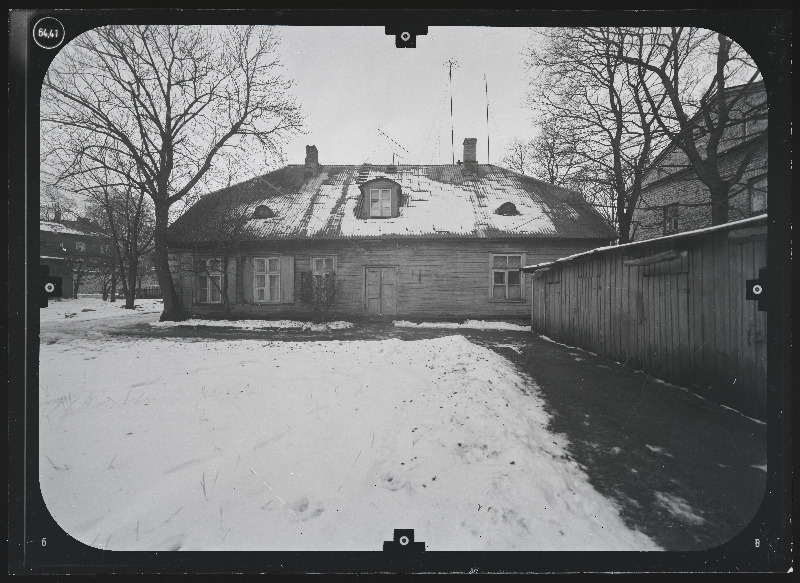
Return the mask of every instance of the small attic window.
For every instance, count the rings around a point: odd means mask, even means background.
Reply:
[[[253,214],[253,218],[260,219],[271,218],[275,216],[275,214],[268,206],[264,205],[260,205],[255,208]]]
[[[513,203],[509,202],[505,202],[498,207],[495,212],[497,214],[507,216],[512,216],[521,214]]]

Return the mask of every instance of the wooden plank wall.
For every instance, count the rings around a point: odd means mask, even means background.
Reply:
[[[678,385],[688,387],[761,418],[766,415],[766,312],[758,312],[757,302],[745,299],[745,280],[758,278],[758,269],[766,268],[766,228],[743,230],[734,227],[682,238],[658,239],[635,246],[615,249],[551,266],[547,271],[535,273],[531,285],[533,331],[565,344],[579,347],[610,358]],[[668,251],[680,252],[677,258],[648,265],[628,265],[624,263]]]
[[[311,270],[311,258],[321,256],[336,257],[337,278],[341,283],[341,292],[331,315],[338,318],[364,316],[364,289],[365,267],[395,267],[397,271],[397,318],[527,318],[531,312],[530,275],[525,274],[523,282],[524,298],[519,301],[496,301],[491,299],[491,254],[522,253],[524,265],[548,261],[590,249],[598,243],[589,241],[505,240],[446,240],[432,241],[410,239],[406,240],[347,241],[339,240],[309,242],[301,241],[273,242],[241,248],[236,252],[238,271],[232,278],[237,286],[232,314],[241,318],[306,318],[309,311],[298,302],[301,272]],[[256,304],[248,301],[244,288],[252,285],[252,276],[242,266],[246,258],[254,256],[279,256],[293,259],[295,299],[291,304]],[[187,313],[201,315],[220,315],[222,308],[218,306],[193,304],[193,275],[191,269],[176,269],[180,287],[182,309]],[[181,256],[180,265],[191,266],[191,251],[172,250]]]

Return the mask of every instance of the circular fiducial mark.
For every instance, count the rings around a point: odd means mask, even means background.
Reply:
[[[52,293],[55,289],[55,285],[52,283],[49,282],[45,284],[44,288],[47,293]]]
[[[400,545],[404,546],[408,545],[409,542],[409,538],[406,536],[401,536],[398,541],[400,544]]]
[[[63,24],[55,18],[51,17],[45,17],[36,22],[32,32],[34,41],[42,48],[49,49],[54,49],[58,47],[63,43],[65,35],[65,30]]]
[[[753,294],[758,295],[760,295],[762,293],[763,289],[761,285],[757,284],[753,286],[752,290]]]
[[[400,36],[403,41],[407,41],[409,40],[411,36],[409,32],[405,31],[406,32],[402,32]]]

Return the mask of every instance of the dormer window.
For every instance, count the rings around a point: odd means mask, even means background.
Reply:
[[[399,216],[402,197],[401,184],[385,176],[380,176],[362,183],[359,187],[362,194],[362,202],[358,207],[358,216],[363,219],[381,219]]]
[[[391,217],[391,189],[370,189],[370,218],[385,217]]]

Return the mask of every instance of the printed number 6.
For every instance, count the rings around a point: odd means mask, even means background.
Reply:
[[[756,538],[755,541],[755,547],[758,548],[760,547],[760,539]]]
[[[41,543],[42,547],[46,547],[46,538],[42,538],[42,539]]]

